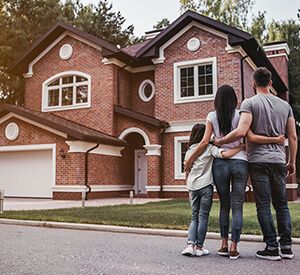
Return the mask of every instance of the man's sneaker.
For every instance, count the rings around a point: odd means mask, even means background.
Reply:
[[[228,256],[228,247],[222,247],[224,248],[220,248],[217,252],[218,255],[224,256]]]
[[[280,255],[282,259],[292,259],[294,255],[291,249],[290,248],[288,249],[281,249],[281,251]]]
[[[193,256],[195,255],[195,251],[194,250],[196,249],[192,248],[194,247],[188,246],[182,251],[182,255],[189,256]]]
[[[256,254],[257,257],[260,258],[268,260],[281,260],[281,257],[279,255],[279,249],[277,248],[274,250],[270,250],[266,248],[264,249],[266,250],[261,251],[257,251]]]
[[[202,250],[199,249],[195,249],[195,256],[199,256],[197,257],[207,255],[209,254],[209,250],[202,248]]]
[[[229,254],[230,259],[238,259],[240,255],[238,251],[230,251]]]

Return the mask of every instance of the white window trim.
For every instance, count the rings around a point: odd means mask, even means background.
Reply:
[[[154,97],[155,91],[155,86],[153,82],[149,79],[144,80],[140,85],[139,88],[139,95],[142,101],[143,100],[144,102],[148,102]],[[152,92],[150,96],[148,97],[145,96],[145,92],[144,90],[147,84],[149,84],[151,86],[152,90]]]
[[[42,110],[43,112],[56,111],[68,110],[72,109],[89,108],[91,105],[91,76],[87,74],[77,71],[66,71],[61,73],[60,73],[53,76],[46,80],[42,85]],[[82,82],[88,85],[88,99],[86,103],[79,103],[74,105],[60,106],[55,106],[49,107],[48,104],[48,92],[49,90],[47,86],[49,83],[58,78],[61,78],[67,76],[74,76],[74,75],[78,76],[82,76],[88,79],[86,80],[88,81]],[[75,98],[73,96],[73,100],[76,100],[76,95]],[[59,100],[61,101],[61,97]]]
[[[203,101],[214,100],[217,89],[217,59],[216,57],[212,57],[210,58],[200,59],[188,61],[174,63],[174,68],[173,66],[174,74],[174,103],[176,104],[181,103],[185,103]],[[207,64],[212,64],[213,83],[213,94],[209,95],[203,95],[190,97],[186,97],[182,98],[180,95],[180,69],[182,68],[201,65],[205,65]],[[198,80],[197,80],[195,84],[195,89],[198,88]],[[199,78],[195,75],[195,80]]]
[[[188,142],[189,138],[189,136],[181,136],[179,137],[174,137],[174,163],[175,179],[176,179],[180,180],[185,179],[185,173],[182,173],[181,170],[181,143],[184,142]]]

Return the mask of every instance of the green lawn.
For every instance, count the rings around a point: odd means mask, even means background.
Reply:
[[[176,229],[187,230],[191,219],[191,211],[189,201],[185,199],[176,199],[168,201],[154,202],[145,204],[135,205],[123,205],[79,208],[75,208],[48,210],[12,211],[6,211],[2,214],[0,214],[0,218],[30,220],[63,222],[113,225],[135,227],[169,229]],[[242,234],[261,234],[260,226],[257,221],[255,203],[244,203],[244,224]],[[300,203],[290,203],[289,206],[292,219],[292,237],[300,237]],[[218,220],[219,208],[219,201],[214,201],[210,216],[208,232],[219,232],[219,224]],[[276,220],[274,215],[274,222]]]

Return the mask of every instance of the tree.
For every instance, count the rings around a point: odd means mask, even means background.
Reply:
[[[246,30],[248,29],[248,14],[251,10],[253,5],[253,0],[198,0],[198,4],[193,0],[180,0],[179,2],[181,6],[181,10],[186,11],[184,10],[190,9],[198,12],[202,14],[229,25],[235,27]]]
[[[162,29],[163,29],[169,26],[170,25],[170,21],[166,18],[164,18],[160,21],[158,21],[156,25],[153,25],[154,30],[155,29],[159,29],[157,30]]]
[[[0,26],[1,30],[0,35],[0,103],[6,102],[14,104],[23,104],[24,84],[21,78],[8,74],[7,71],[12,62],[18,59],[30,46],[35,41],[54,25],[57,21],[62,20],[80,29],[105,40],[115,45],[119,45],[123,47],[135,42],[139,42],[139,38],[133,37],[134,28],[132,24],[123,30],[125,19],[120,12],[112,12],[112,5],[108,3],[108,0],[99,0],[97,5],[89,5],[85,6],[78,0],[66,0],[64,4],[59,0],[9,0],[11,1],[0,0]]]

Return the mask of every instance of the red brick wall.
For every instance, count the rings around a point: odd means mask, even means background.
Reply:
[[[157,118],[167,121],[201,119],[205,119],[208,113],[214,109],[213,100],[188,103],[174,104],[173,63],[178,62],[207,58],[212,57],[217,57],[217,83],[218,87],[224,84],[229,84],[234,88],[241,102],[240,58],[241,60],[241,55],[237,53],[228,54],[225,49],[227,45],[226,39],[220,37],[197,28],[197,27],[193,27],[184,34],[164,50],[165,60],[163,64],[157,64],[155,71],[155,83],[156,87],[155,102],[155,114]],[[197,51],[193,52],[189,51],[186,46],[189,39],[194,37],[198,37],[201,42],[201,46]]]
[[[67,71],[76,71],[83,72],[90,75],[92,83],[91,88],[91,108],[87,108],[70,110],[53,112],[55,114],[81,124],[112,135],[112,123],[113,115],[112,102],[116,102],[116,70],[113,65],[104,65],[102,61],[101,51],[96,49],[73,38],[66,36],[33,66],[33,77],[26,79],[25,102],[25,107],[30,109],[41,110],[42,88],[43,82],[56,74]],[[62,45],[67,43],[73,46],[73,53],[70,59],[66,60],[62,60],[59,56],[59,51]]]

